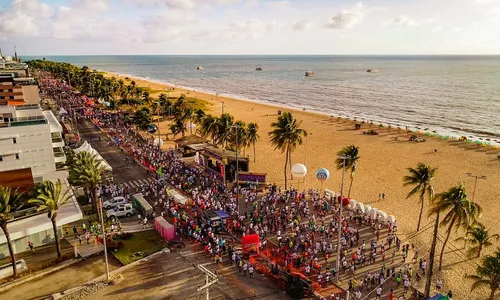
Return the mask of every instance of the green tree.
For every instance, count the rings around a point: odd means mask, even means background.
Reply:
[[[69,180],[72,185],[83,187],[87,194],[90,194],[95,211],[97,211],[98,193],[98,189],[99,185],[103,184],[109,176],[109,174],[102,165],[102,161],[98,159],[97,155],[93,155],[87,152],[78,152],[74,157],[69,169]]]
[[[13,219],[13,215],[12,214],[21,209],[24,203],[21,199],[21,194],[17,193],[17,190],[13,192],[10,187],[0,186],[0,225],[6,238],[7,243],[12,263],[13,270],[13,274],[14,278],[17,277],[16,260],[14,251],[12,246],[12,242],[10,236],[7,225],[9,221]]]
[[[490,294],[488,298],[489,300],[493,300],[497,291],[500,290],[500,250],[497,250],[493,256],[487,256],[482,259],[481,265],[477,266],[475,275],[466,275],[466,278],[472,279],[475,282],[472,284],[471,291],[472,291],[480,287],[486,287],[490,289]]]
[[[215,136],[216,145],[221,145],[221,147],[226,148],[230,142],[233,134],[232,131],[232,127],[234,124],[234,118],[230,114],[226,113],[219,118],[217,118],[218,121],[217,126],[217,130]]]
[[[481,215],[482,209],[478,204],[469,200],[464,187],[463,183],[458,186],[451,187],[448,191],[436,195],[436,201],[434,201],[428,215],[433,215],[439,212],[444,214],[444,217],[440,223],[442,227],[447,226],[446,235],[440,254],[439,270],[441,270],[444,251],[453,228],[455,228],[457,231],[461,228],[467,228],[476,222],[477,218]]]
[[[152,119],[149,108],[145,108],[145,107],[139,110],[138,110],[133,114],[132,119],[133,124],[134,124],[141,130],[147,130],[152,121]]]
[[[278,117],[277,121],[272,123],[271,125],[274,129],[268,133],[270,137],[271,144],[275,146],[275,150],[279,149],[281,153],[285,153],[284,178],[285,178],[285,190],[287,187],[287,172],[288,164],[291,159],[291,153],[295,150],[298,145],[302,145],[303,141],[302,137],[306,137],[307,133],[305,130],[300,128],[301,123],[294,118],[290,112],[286,112]]]
[[[183,137],[184,137],[187,130],[183,121],[179,119],[180,120],[175,120],[173,124],[171,124],[169,128],[172,133],[173,135],[174,133],[174,140],[176,136],[176,135],[180,133],[182,136]]]
[[[500,237],[498,234],[489,235],[489,230],[481,223],[476,223],[471,226],[467,231],[465,237],[460,237],[455,240],[466,240],[464,241],[469,242],[474,246],[469,249],[469,255],[471,256],[476,255],[476,257],[480,257],[483,248],[492,246],[493,245],[492,241],[493,239],[497,241]]]
[[[407,199],[418,193],[419,193],[420,210],[417,228],[418,232],[420,229],[422,216],[424,207],[424,201],[426,193],[431,203],[434,195],[434,190],[431,182],[434,177],[435,173],[437,169],[424,164],[425,163],[419,163],[416,168],[409,168],[407,169],[410,175],[404,176],[404,186],[413,186],[413,189],[407,194],[406,199]]]
[[[59,179],[56,184],[50,181],[44,181],[36,186],[34,192],[35,198],[29,200],[29,202],[37,205],[39,211],[47,211],[48,218],[50,219],[52,224],[56,246],[57,256],[59,260],[61,257],[61,251],[60,242],[58,234],[57,225],[56,219],[58,210],[67,202],[71,199],[70,188],[62,192],[62,185]]]
[[[350,183],[348,193],[348,199],[350,196],[354,176],[357,168],[357,164],[360,158],[359,155],[359,147],[354,145],[350,145],[345,147],[337,153],[337,157],[336,162],[338,171],[343,168],[343,161],[345,161],[339,157],[347,157],[345,164],[345,169],[350,171]]]
[[[249,144],[253,145],[254,163],[256,162],[256,149],[255,145],[258,140],[260,137],[258,133],[258,124],[254,123],[249,123],[247,126],[247,139]]]
[[[215,144],[217,138],[218,130],[218,125],[219,121],[218,118],[211,115],[206,115],[203,119],[202,123],[200,127],[200,132],[202,136],[209,138],[212,140],[212,144],[216,145]]]

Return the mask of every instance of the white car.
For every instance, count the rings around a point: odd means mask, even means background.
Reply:
[[[122,196],[118,196],[108,200],[107,200],[103,202],[103,208],[106,209],[110,209],[115,207],[121,204],[125,204],[129,202]]]
[[[120,204],[113,209],[108,210],[106,211],[106,215],[108,218],[112,218],[129,217],[133,215],[135,211],[134,210],[133,205],[128,203],[126,204]]]

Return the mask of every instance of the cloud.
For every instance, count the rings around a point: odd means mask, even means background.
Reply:
[[[72,7],[78,10],[83,10],[95,12],[103,12],[109,10],[109,0],[79,0],[72,5]]]
[[[367,8],[360,2],[353,7],[349,9],[345,9],[341,11],[334,16],[332,18],[326,25],[326,27],[334,29],[338,29],[351,28],[355,26],[358,23],[362,21],[366,14]]]
[[[299,31],[306,30],[310,28],[312,23],[308,20],[304,20],[300,21],[294,21],[292,25],[292,29],[295,31]]]
[[[382,27],[385,27],[393,25],[396,26],[400,26],[415,27],[419,25],[415,20],[406,15],[401,15],[401,16],[382,22]]]
[[[39,34],[39,28],[35,22],[35,17],[31,16],[20,11],[0,11],[0,35],[14,35],[35,36]]]
[[[192,0],[164,0],[165,5],[170,9],[175,10],[191,10],[195,8],[195,2]]]
[[[243,6],[244,5],[246,7],[251,7],[258,6],[259,4],[258,0],[244,0]]]
[[[277,21],[272,21],[266,22],[254,19],[251,19],[246,21],[239,21],[230,23],[226,30],[223,30],[222,36],[231,39],[235,39],[239,37],[244,38],[256,39],[261,37],[265,33],[274,32],[278,30],[282,27],[282,23]]]
[[[488,4],[493,3],[499,0],[475,0],[476,3],[483,4]]]
[[[282,9],[289,8],[291,5],[292,4],[288,1],[274,1],[266,3],[266,7],[270,8],[271,9]]]
[[[48,17],[52,14],[52,10],[50,6],[46,3],[39,2],[36,0],[12,0],[11,2],[13,11],[19,11],[19,12],[34,16]]]
[[[432,30],[432,32],[438,32],[442,31],[443,27],[444,26],[437,25],[439,26],[435,26]]]

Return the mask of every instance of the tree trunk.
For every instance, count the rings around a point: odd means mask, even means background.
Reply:
[[[288,144],[287,143],[286,149],[286,153],[284,169],[285,186],[285,191],[287,188],[287,174],[288,158],[289,152],[288,148]]]
[[[455,221],[455,216],[450,223],[449,228],[448,228],[446,237],[443,243],[442,249],[440,253],[439,271],[443,270],[442,269],[442,265],[444,250],[445,248],[451,233],[451,231]]]
[[[491,288],[490,294],[488,300],[493,300],[495,296],[495,293],[498,288],[499,287],[491,287],[490,290]]]
[[[253,144],[254,159],[254,164],[256,161],[256,152],[255,141]]]
[[[98,208],[98,190],[96,186],[93,190],[94,199],[93,200],[93,205],[95,210],[98,214],[99,215],[100,210]]]
[[[7,224],[6,222],[1,224],[1,227],[3,231],[6,238],[11,259],[12,263],[13,271],[13,277],[16,278],[17,276],[17,269],[15,256],[14,251],[12,247],[12,243],[11,241],[9,232],[8,231]]]
[[[291,171],[292,167],[291,151],[289,147],[288,150],[289,148],[288,152],[289,152],[288,156],[289,162],[290,172],[291,178],[290,176],[291,181],[293,179],[293,175]]]
[[[425,191],[426,190],[425,187],[424,188],[421,195],[420,200],[421,201],[419,217],[418,222],[417,229],[417,233],[420,229],[422,216],[424,207],[424,203]]]
[[[56,219],[57,213],[54,213],[54,214],[51,219],[56,244],[57,256],[59,260],[61,257],[61,251],[60,242],[57,230]]]
[[[351,173],[350,179],[350,183],[348,193],[348,198],[350,198],[351,188],[352,188],[353,180],[354,177]]]
[[[483,244],[481,243],[479,243],[477,257],[478,259],[480,256],[483,248]]]
[[[437,241],[438,232],[439,226],[439,214],[440,216],[439,210],[436,215],[434,226],[433,238],[429,255],[429,266],[426,281],[424,293],[425,297],[428,298],[430,297],[430,291],[434,266],[435,256],[435,252]]]

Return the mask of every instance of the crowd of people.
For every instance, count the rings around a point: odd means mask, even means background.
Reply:
[[[300,191],[293,187],[283,190],[273,184],[265,193],[259,193],[255,184],[248,183],[240,187],[240,196],[244,204],[240,208],[235,189],[229,189],[213,175],[209,175],[199,166],[186,163],[178,158],[175,150],[161,150],[152,138],[148,138],[132,128],[121,113],[109,112],[94,106],[83,106],[82,96],[72,93],[70,88],[60,81],[44,81],[44,88],[50,93],[64,93],[66,100],[71,102],[70,115],[75,113],[94,122],[95,126],[107,131],[109,135],[155,178],[152,184],[140,187],[140,191],[154,206],[154,216],[164,216],[172,220],[178,233],[197,241],[206,252],[211,255],[217,264],[222,264],[225,256],[229,257],[228,262],[246,276],[247,272],[251,278],[255,267],[243,259],[241,251],[235,249],[235,238],[228,239],[219,234],[221,224],[215,225],[203,214],[208,209],[226,211],[233,219],[222,226],[236,237],[257,233],[261,240],[259,247],[277,262],[283,270],[293,269],[304,274],[320,287],[327,287],[341,274],[349,277],[349,290],[356,299],[361,299],[362,293],[374,291],[379,300],[384,289],[392,300],[395,292],[385,283],[391,281],[408,291],[412,279],[419,281],[422,276],[410,266],[413,260],[406,262],[410,245],[403,245],[397,234],[397,222],[386,222],[379,217],[358,211],[351,211],[341,216],[340,263],[337,269],[336,264],[338,225],[340,209],[339,198],[323,194],[316,190]],[[123,195],[128,198],[131,190],[118,184],[110,183],[102,187],[102,192],[114,196]],[[167,194],[167,188],[175,188],[192,200],[192,207],[185,207]],[[358,274],[358,269],[381,262],[380,270]],[[425,264],[422,260],[419,270],[425,272]],[[397,268],[394,264],[399,256],[401,265]],[[331,295],[330,299],[339,299],[340,295]]]

